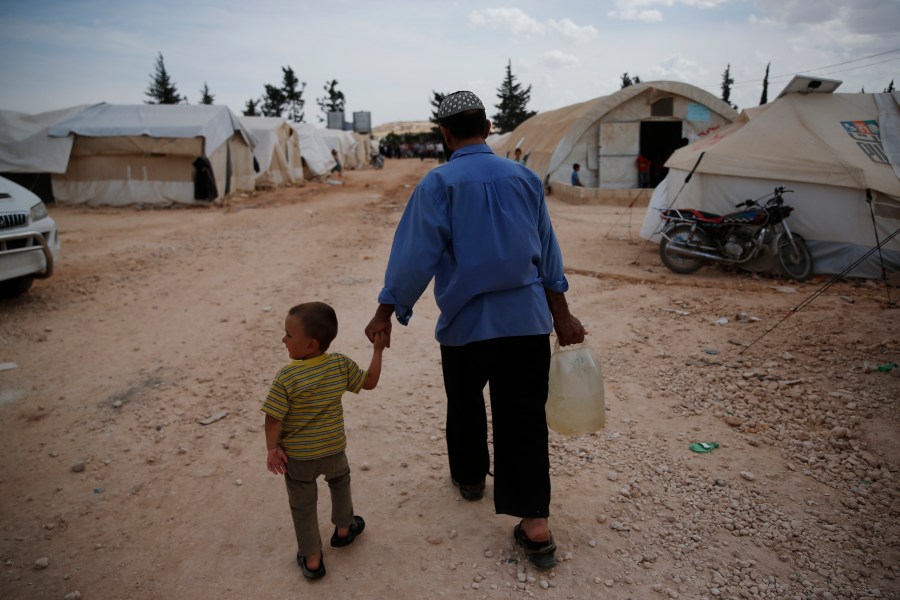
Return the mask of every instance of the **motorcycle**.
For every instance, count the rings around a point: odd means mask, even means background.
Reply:
[[[737,266],[745,270],[756,272],[772,271],[778,267],[782,275],[797,281],[805,281],[812,273],[812,258],[803,238],[789,229],[786,219],[794,209],[784,203],[783,194],[793,192],[778,186],[764,205],[752,199],[737,204],[738,212],[721,215],[693,209],[661,209],[661,219],[665,222],[659,248],[660,257],[665,266],[675,273],[684,274],[694,273],[708,262]]]

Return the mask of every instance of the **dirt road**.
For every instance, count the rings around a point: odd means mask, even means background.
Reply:
[[[284,484],[266,471],[260,406],[272,377],[287,358],[280,340],[285,309],[298,302],[319,298],[337,308],[341,330],[333,347],[364,363],[371,354],[362,330],[373,312],[394,228],[413,186],[433,162],[390,160],[383,171],[350,171],[342,185],[318,183],[230,200],[222,207],[165,210],[50,208],[61,229],[63,257],[54,276],[20,299],[0,301],[0,362],[16,366],[0,372],[0,557],[4,561],[0,597],[13,599],[398,598],[900,598],[900,426],[900,373],[872,370],[900,359],[900,321],[887,299],[900,293],[866,282],[839,283],[740,355],[740,351],[817,290],[822,281],[800,284],[707,268],[692,276],[675,276],[662,267],[655,250],[636,238],[643,212],[548,202],[567,265],[572,310],[586,325],[606,376],[607,428],[575,439],[552,433],[553,529],[564,562],[549,574],[533,571],[512,546],[513,517],[494,515],[491,499],[464,503],[450,484],[443,440],[444,400],[434,326],[437,315],[430,289],[421,300],[409,327],[396,327],[378,389],[344,397],[355,506],[369,526],[352,547],[326,550],[327,578],[311,584],[298,570]],[[323,485],[319,517],[326,540],[331,530]],[[716,441],[720,447],[705,455],[689,451],[690,443]],[[205,426],[198,421],[225,412],[227,416]]]

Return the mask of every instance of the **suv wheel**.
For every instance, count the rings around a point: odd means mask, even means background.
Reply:
[[[31,288],[34,278],[30,276],[24,276],[0,282],[0,297],[15,297],[23,294]]]

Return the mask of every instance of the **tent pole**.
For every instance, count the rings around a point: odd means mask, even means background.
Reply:
[[[671,208],[676,202],[684,188],[691,179],[694,173],[705,155],[705,151],[702,151],[695,164],[685,179],[681,187],[675,197],[670,204],[668,204],[666,208]],[[631,264],[634,265],[639,265],[639,259],[642,254],[651,240],[653,235],[655,235],[660,230],[656,229],[644,243],[638,255]]]
[[[631,211],[637,200],[641,198],[645,192],[647,188],[644,188],[635,198],[630,201],[626,208],[626,210],[629,215],[629,226],[631,221]],[[604,239],[608,239],[610,233],[618,224],[626,213],[627,212],[623,212],[616,221],[610,228],[604,236]]]
[[[867,187],[866,192],[866,201],[869,207],[876,243],[878,250],[881,272],[881,276],[885,286],[887,296],[888,304],[892,304],[890,293],[890,288],[887,281],[887,274],[885,266],[876,224],[873,205],[873,197],[871,189]]]

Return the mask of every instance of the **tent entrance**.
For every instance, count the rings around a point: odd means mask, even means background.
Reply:
[[[650,176],[650,186],[655,188],[667,175],[668,170],[663,166],[673,152],[681,146],[682,132],[682,121],[641,121],[640,126],[640,153],[652,162]]]

